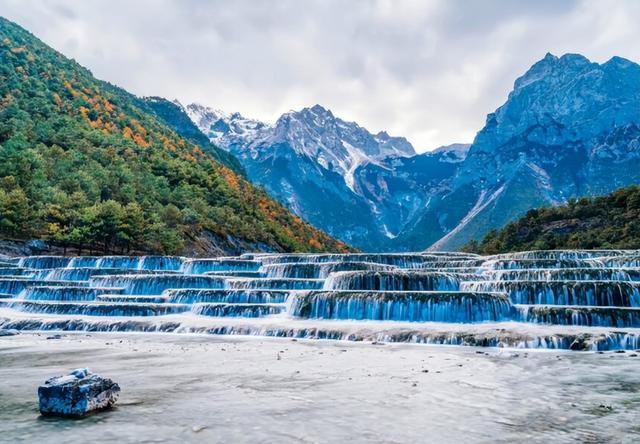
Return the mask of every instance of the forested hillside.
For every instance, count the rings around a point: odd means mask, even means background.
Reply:
[[[189,118],[177,104],[160,97],[155,96],[142,98],[140,106],[145,108],[154,114],[158,120],[173,129],[179,135],[188,141],[202,148],[211,153],[219,161],[230,168],[235,172],[244,176],[245,172],[238,159],[227,151],[212,144],[209,140]]]
[[[15,239],[48,239],[62,246],[98,249],[105,252],[206,253],[212,239],[230,243],[235,240],[264,249],[284,251],[345,251],[346,246],[303,222],[227,167],[214,159],[216,153],[185,140],[147,111],[143,101],[119,88],[94,78],[88,70],[50,48],[14,23],[0,17],[0,237]]]
[[[623,188],[603,197],[575,199],[563,206],[530,210],[524,217],[507,225],[499,231],[493,230],[480,242],[470,242],[465,247],[465,251],[489,254],[515,251],[571,248],[592,249],[601,248],[640,249],[640,187],[634,186],[627,188]]]

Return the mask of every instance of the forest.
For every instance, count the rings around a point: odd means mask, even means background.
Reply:
[[[231,237],[258,244],[276,251],[348,251],[349,247],[307,224],[248,182],[235,171],[237,162],[210,144],[197,145],[183,138],[156,118],[141,99],[111,84],[95,79],[90,71],[52,49],[12,22],[0,18],[0,239],[44,239],[63,247],[118,253],[149,252],[168,254],[179,253],[201,236],[209,234],[223,238]]]
[[[640,186],[619,189],[605,196],[592,198],[570,199],[567,204],[562,206],[529,210],[522,218],[508,224],[500,230],[492,230],[480,242],[472,241],[465,246],[464,251],[486,254],[492,254],[528,250],[565,249],[640,249]]]

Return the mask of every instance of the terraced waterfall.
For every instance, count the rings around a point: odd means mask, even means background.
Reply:
[[[156,256],[136,257],[115,256],[89,257],[34,256],[18,258],[0,257],[0,329],[82,331],[163,332],[256,335],[319,339],[331,339],[586,350],[640,349],[640,251],[598,251],[535,251],[483,257],[464,253],[370,254],[246,254],[239,257],[200,259]]]

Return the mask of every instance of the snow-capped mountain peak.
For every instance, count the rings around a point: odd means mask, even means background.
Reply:
[[[223,148],[228,149],[229,145],[240,143],[255,137],[259,131],[269,126],[258,120],[243,117],[239,112],[229,113],[196,103],[192,103],[185,108],[187,115],[213,143]]]
[[[349,188],[356,193],[354,175],[358,167],[368,163],[377,163],[388,157],[407,157],[415,154],[413,147],[404,137],[391,137],[385,131],[374,135],[356,123],[343,120],[335,116],[332,111],[318,104],[298,111],[290,111],[284,114],[271,126],[255,120],[244,118],[238,113],[228,114],[218,110],[197,104],[192,104],[187,107],[188,115],[214,143],[233,152],[240,158],[246,157],[257,158],[274,154],[269,151],[272,146],[286,146],[298,156],[307,157],[322,168],[341,175]]]

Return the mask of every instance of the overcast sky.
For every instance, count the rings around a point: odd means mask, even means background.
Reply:
[[[0,14],[19,23],[50,45],[92,70],[97,77],[109,81],[140,95],[158,95],[188,103],[195,101],[217,108],[272,122],[282,113],[318,103],[331,109],[338,117],[357,122],[374,133],[380,130],[407,137],[420,152],[454,142],[470,142],[484,123],[486,115],[504,102],[516,78],[548,51],[558,55],[568,52],[580,52],[596,62],[604,62],[615,54],[640,62],[640,1],[586,1],[554,0],[509,1],[437,0],[411,1],[319,0],[227,1],[167,0],[0,0]]]

